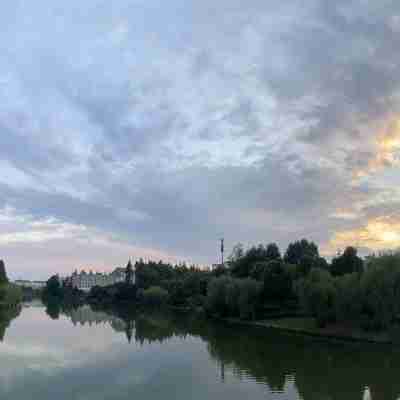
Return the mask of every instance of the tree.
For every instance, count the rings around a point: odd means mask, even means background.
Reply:
[[[232,311],[231,300],[229,307],[227,304],[227,293],[228,287],[234,283],[234,279],[230,277],[226,276],[220,276],[222,277],[215,278],[210,281],[208,286],[206,304],[206,308],[209,312],[218,314],[218,315],[223,317],[227,315],[229,311]]]
[[[261,262],[256,262],[252,267],[250,273],[250,277],[254,279],[259,281],[263,281],[264,279],[265,272],[267,271],[269,263],[268,261],[259,261]]]
[[[62,290],[60,283],[59,277],[56,275],[51,276],[46,283],[46,286],[43,293],[44,298],[48,299],[51,298],[57,298],[61,299],[63,295]]]
[[[362,326],[366,329],[372,329],[376,330],[389,328],[395,322],[400,314],[400,253],[395,253],[391,254],[385,254],[375,257],[370,258],[365,272],[360,275],[360,282],[362,298]]]
[[[241,319],[255,319],[256,309],[259,303],[259,300],[262,289],[262,284],[252,279],[247,278],[243,280],[239,280],[238,285],[239,290],[238,303],[239,315]]]
[[[361,273],[363,270],[363,260],[357,256],[357,249],[353,247],[349,246],[345,250],[342,254],[336,257],[332,260],[331,271],[332,275],[336,276],[340,276],[345,274],[354,273]]]
[[[319,326],[324,327],[329,322],[333,321],[335,318],[335,306],[336,288],[334,284],[334,280],[327,270],[316,269],[312,269],[307,277],[300,279],[296,284],[296,291],[299,297],[300,303],[306,312],[315,317]]]
[[[266,256],[268,260],[277,260],[281,259],[281,256],[279,248],[276,243],[271,243],[267,245],[266,250]]]
[[[266,248],[262,244],[250,247],[240,258],[236,258],[235,261],[231,262],[231,270],[232,274],[236,277],[241,278],[249,277],[251,270],[255,263],[264,261],[268,261]]]
[[[245,279],[237,279],[226,276],[215,278],[210,282],[207,297],[206,305],[208,312],[215,313],[222,317],[231,316],[236,317],[238,316],[242,319],[247,319],[254,318],[256,310],[259,304],[262,287],[261,283],[249,278]]]
[[[9,282],[7,276],[5,266],[5,264],[3,260],[0,260],[0,284],[8,283]]]
[[[127,284],[131,284],[133,283],[133,279],[134,273],[131,261],[130,259],[126,267],[125,274],[125,280]]]
[[[283,262],[278,260],[268,262],[264,275],[263,296],[265,300],[286,300],[293,297],[292,279],[291,278],[290,273]]]
[[[303,257],[315,258],[319,257],[319,253],[317,245],[314,242],[303,239],[301,240],[290,243],[286,251],[284,258],[285,263],[299,265]]]

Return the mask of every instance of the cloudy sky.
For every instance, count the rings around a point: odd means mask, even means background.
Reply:
[[[189,0],[96,0],[57,2],[49,0],[2,0],[0,8],[0,255],[5,260],[11,277],[45,278],[52,272],[66,273],[82,266],[104,271],[137,257],[191,261],[201,264],[215,262],[218,256],[218,239],[224,235],[228,252],[237,241],[245,244],[275,241],[283,248],[291,241],[305,236],[317,242],[326,256],[351,243],[364,252],[396,247],[400,242],[400,51],[400,6],[398,1],[252,0],[193,1]]]

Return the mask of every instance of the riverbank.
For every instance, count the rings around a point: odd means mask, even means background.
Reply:
[[[383,344],[400,345],[400,340],[399,333],[400,327],[396,327],[389,331],[375,332],[366,332],[352,325],[336,324],[332,324],[324,328],[319,328],[315,319],[311,317],[294,318],[269,319],[253,321],[246,321],[235,318],[226,318],[222,319],[214,317],[214,319],[223,321],[230,324],[263,328],[268,329],[277,330],[291,334],[300,335],[329,340],[352,342],[361,342],[375,344]]]

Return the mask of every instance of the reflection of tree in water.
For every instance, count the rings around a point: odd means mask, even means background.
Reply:
[[[93,308],[89,304],[77,307],[63,307],[62,312],[71,319],[71,322],[75,325],[90,325],[88,326],[103,324],[107,324],[116,332],[125,332],[128,342],[130,342],[135,328],[135,319],[131,316],[127,317],[125,314],[120,315],[102,310]]]
[[[247,329],[238,328],[233,335],[231,328],[222,328],[217,334],[208,338],[210,354],[217,360],[238,370],[254,377],[259,381],[265,382],[272,390],[282,390],[288,376],[293,376],[299,393],[305,400],[336,399],[363,399],[364,387],[369,386],[372,400],[378,400],[382,399],[395,400],[400,392],[400,384],[395,374],[400,366],[400,352],[391,352],[391,348],[372,345],[330,343],[309,338],[299,337],[272,332],[266,333],[261,330],[252,330],[250,335]]]
[[[138,313],[123,309],[119,309],[96,315],[99,320],[101,315],[116,332],[125,331],[129,342],[134,332],[135,341],[141,344],[164,341],[174,337],[184,338],[189,335],[199,337],[205,341],[211,356],[221,367],[221,380],[228,369],[239,377],[248,376],[267,385],[274,391],[283,391],[288,379],[293,379],[300,395],[305,400],[319,400],[323,399],[342,400],[362,400],[365,386],[370,388],[371,400],[396,400],[400,392],[400,384],[395,373],[400,368],[400,350],[394,352],[392,347],[373,345],[349,344],[335,343],[259,329],[214,323],[192,316],[185,316],[151,311]],[[80,323],[88,323],[88,319],[82,319]]]
[[[51,301],[53,302],[48,302],[46,305],[46,312],[49,317],[54,320],[60,319],[59,318],[59,317],[61,310],[61,305],[60,303],[56,301]]]
[[[1,308],[0,311],[0,341],[2,342],[4,339],[6,330],[10,325],[11,321],[19,316],[21,311],[21,307],[14,307],[10,308]]]
[[[165,340],[175,336],[182,337],[188,335],[199,336],[208,343],[209,354],[221,365],[221,380],[228,367],[238,376],[250,376],[259,382],[266,383],[273,391],[283,391],[285,384],[289,378],[293,378],[300,395],[306,400],[332,399],[333,400],[362,399],[365,387],[369,387],[372,400],[396,400],[400,392],[400,385],[396,373],[400,366],[400,350],[393,351],[392,347],[367,344],[334,343],[326,341],[258,329],[206,322],[192,317],[160,315],[151,313],[137,316],[135,338],[139,343]]]

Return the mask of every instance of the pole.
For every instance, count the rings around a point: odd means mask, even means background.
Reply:
[[[221,266],[225,265],[224,264],[224,240],[222,237],[221,242]]]

